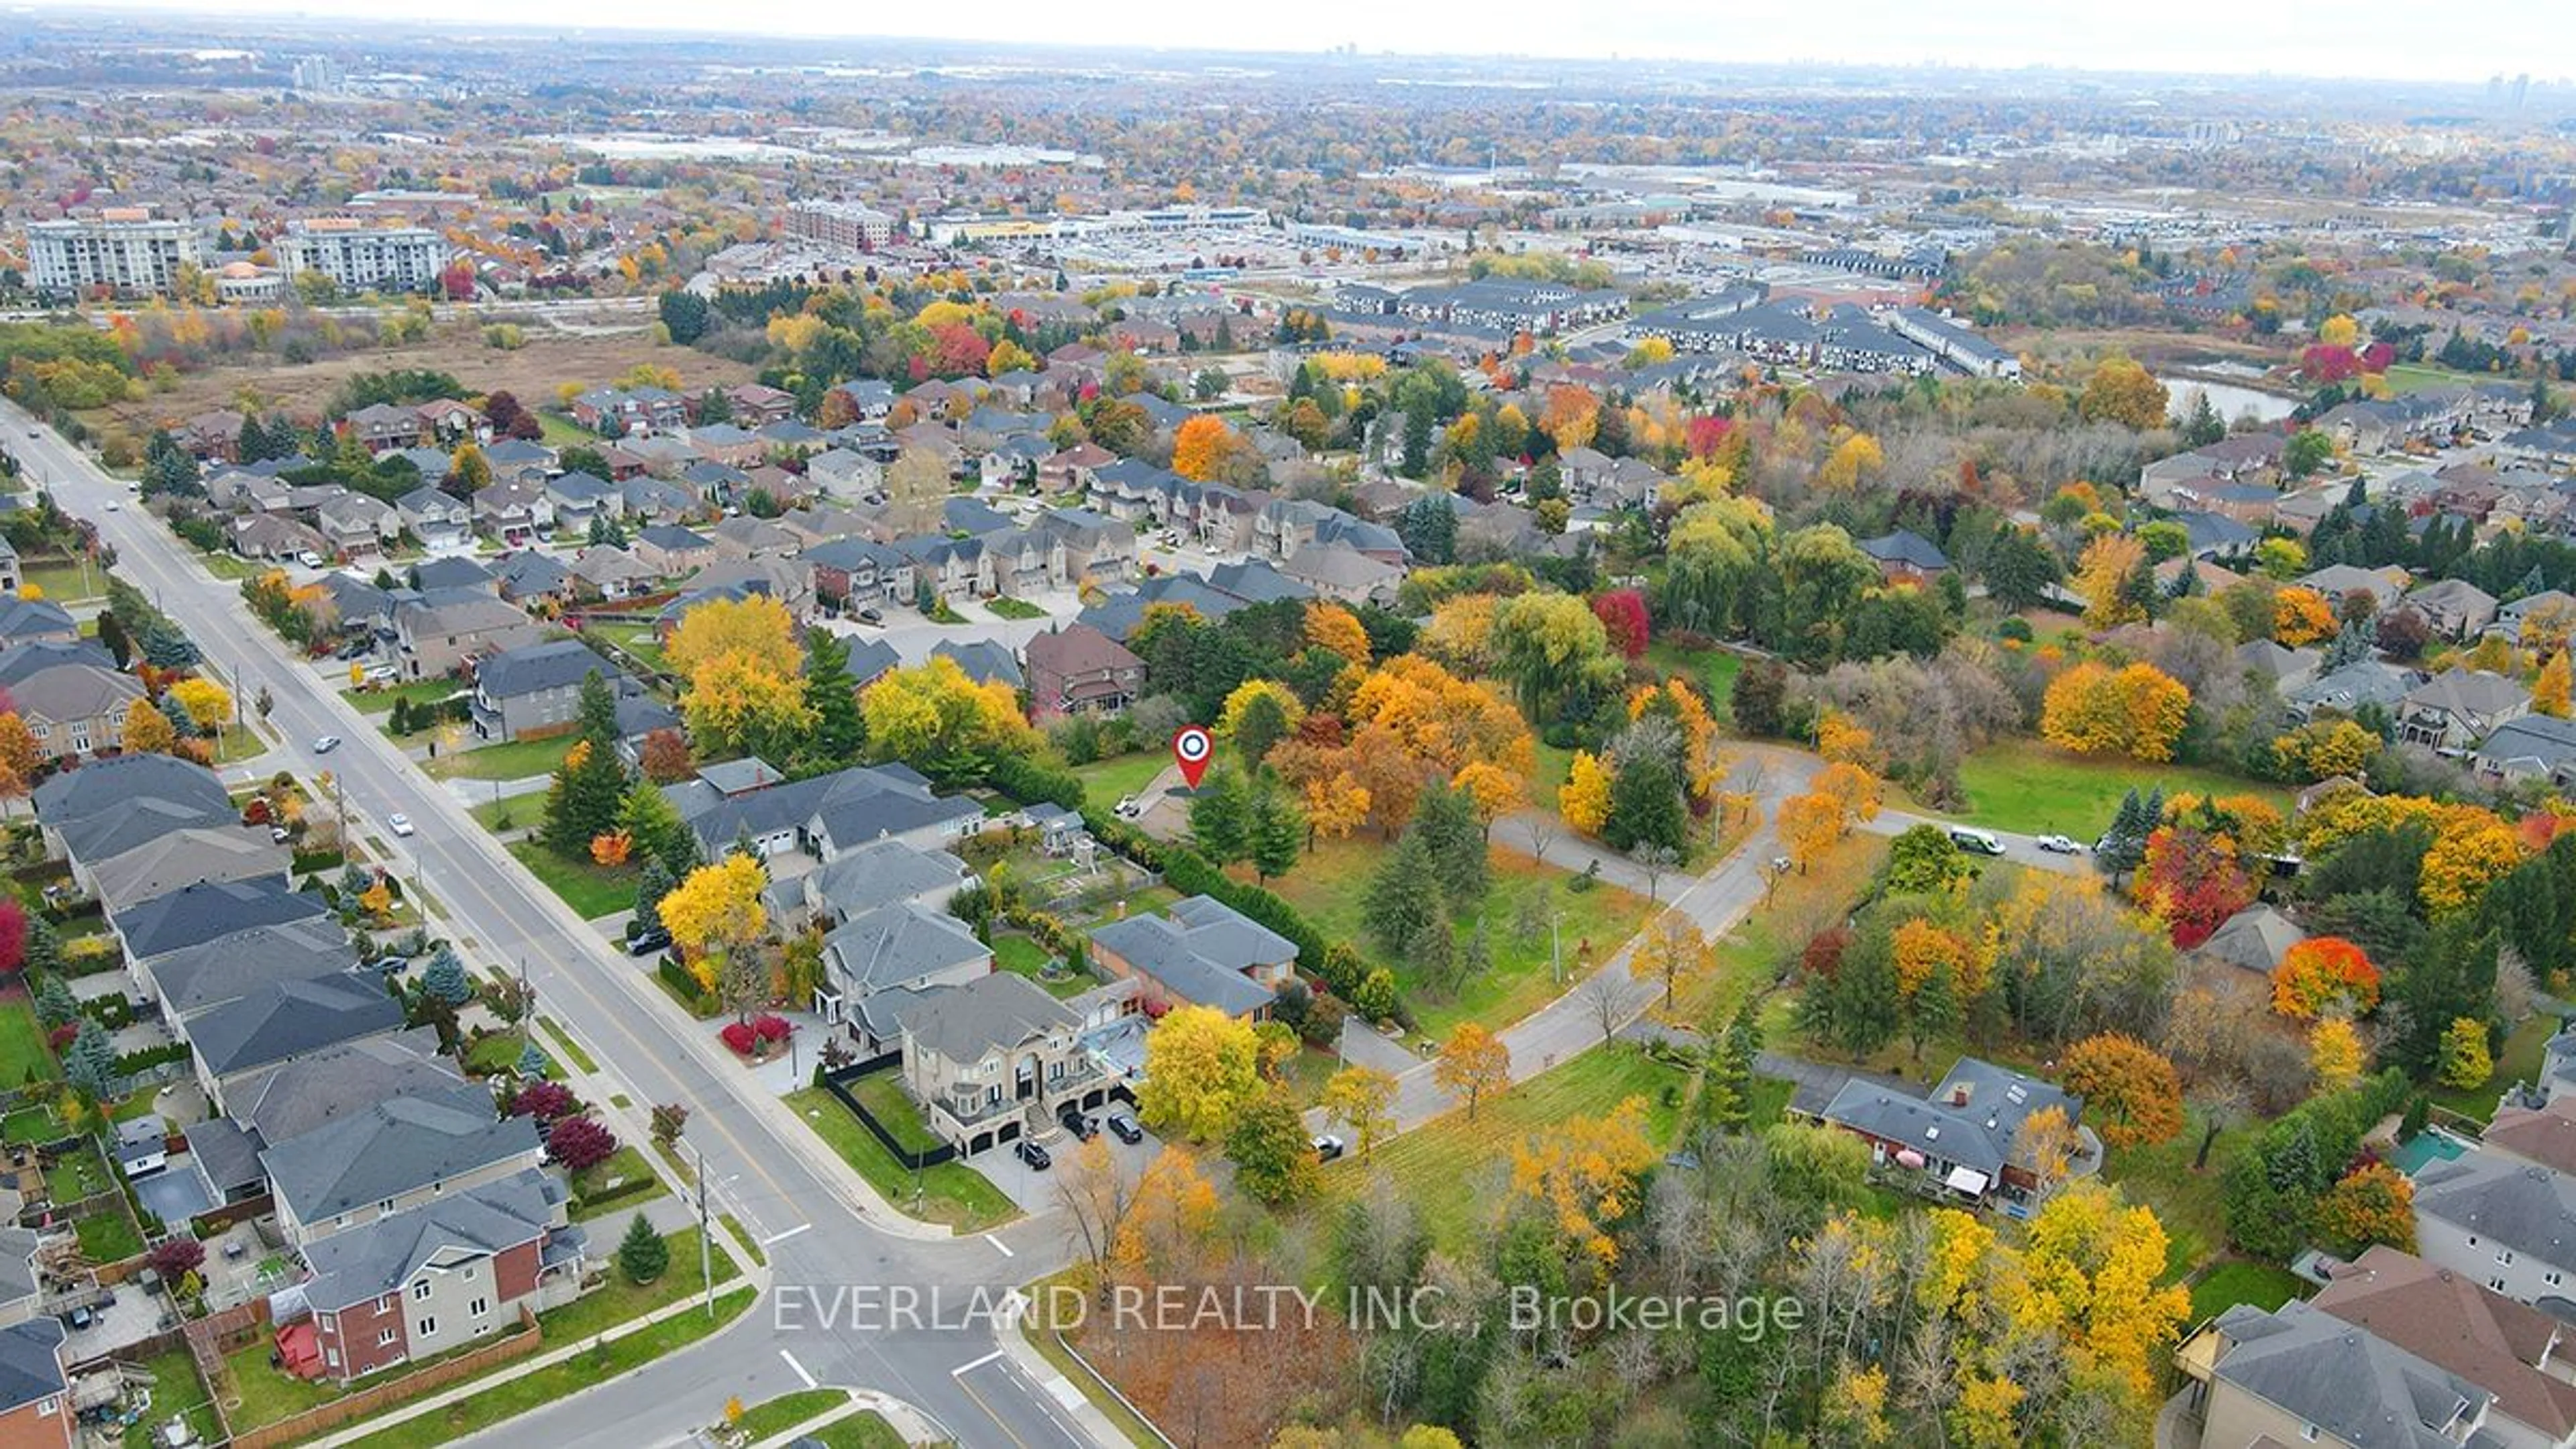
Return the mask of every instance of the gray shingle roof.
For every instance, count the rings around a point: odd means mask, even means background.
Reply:
[[[197,801],[181,802],[154,796],[141,796],[124,803],[124,807],[70,820],[58,827],[68,854],[73,860],[92,865],[117,859],[180,831],[231,826],[236,818],[228,800],[211,806]],[[85,774],[116,761],[102,761],[76,773]]]
[[[184,1018],[242,997],[263,984],[291,980],[320,980],[348,972],[357,965],[356,953],[345,930],[329,916],[317,916],[270,926],[260,926],[180,949],[153,962],[150,972],[170,1013]]]
[[[184,885],[202,881],[264,882],[283,887],[291,860],[285,848],[272,842],[265,827],[246,827],[226,820],[173,830],[141,846],[92,865],[96,891],[107,910],[114,912],[129,904],[159,896]]]
[[[2576,1267],[2576,1179],[2478,1149],[2460,1158],[2426,1167],[2415,1176],[2415,1207],[2418,1214],[2447,1222],[2516,1252],[2557,1267]]]
[[[2269,1314],[2245,1304],[2226,1311],[2216,1322],[2230,1345],[2215,1366],[2215,1375],[2298,1420],[2315,1425],[2346,1443],[2414,1449],[2456,1449],[2462,1442],[2453,1432],[2484,1409],[2491,1396],[2475,1385],[2309,1305],[2294,1301]],[[2471,1445],[2500,1442],[2482,1434],[2466,1441]]]
[[[1168,916],[1141,915],[1099,927],[1091,933],[1092,939],[1187,1001],[1241,1016],[1271,1001],[1273,992],[1244,973],[1254,965],[1276,965],[1295,960],[1295,944],[1210,897],[1196,896],[1174,903]]]
[[[506,699],[579,684],[593,671],[614,685],[622,672],[579,640],[557,640],[498,652],[483,659],[476,667],[475,681],[478,691]]]
[[[59,1353],[67,1333],[60,1321],[50,1317],[38,1317],[0,1330],[0,1412],[6,1412],[66,1392],[67,1384]]]
[[[922,992],[905,1006],[903,1031],[915,1045],[957,1063],[975,1062],[997,1048],[1005,1049],[1053,1032],[1073,1030],[1080,1022],[1073,1013],[1023,976],[999,971],[960,986]]]
[[[115,923],[132,957],[148,959],[255,927],[325,915],[329,910],[319,897],[295,893],[273,882],[207,882],[182,888],[143,902],[117,915]]]
[[[989,959],[992,952],[955,918],[907,900],[858,914],[825,938],[824,953],[837,978],[854,994],[864,995],[877,990],[906,985],[960,966]]]
[[[991,640],[943,640],[933,647],[933,655],[953,659],[969,677],[980,683],[999,681],[1015,689],[1023,686],[1025,682],[1020,664],[1007,646]]]
[[[350,973],[336,977],[267,982],[187,1023],[186,1034],[204,1067],[218,1079],[332,1045],[401,1029],[405,1013],[373,975]]]
[[[553,1206],[563,1190],[538,1171],[531,1169],[306,1245],[302,1252],[312,1275],[303,1286],[307,1300],[317,1311],[338,1311],[399,1290],[435,1258],[456,1253],[492,1256],[546,1236]]]
[[[525,1117],[498,1118],[487,1089],[468,1085],[443,1093],[397,1097],[262,1152],[263,1165],[281,1198],[302,1223],[312,1224],[519,1156],[536,1154],[540,1145],[534,1123]]]
[[[853,918],[883,906],[962,886],[972,876],[961,860],[945,851],[922,851],[897,840],[878,840],[857,845],[801,879],[804,902],[810,907],[827,909],[840,918]]]
[[[434,1053],[435,1036],[424,1031],[345,1042],[296,1056],[231,1094],[238,1117],[266,1144],[281,1144],[398,1096],[437,1094],[467,1085],[465,1077],[449,1060]]]

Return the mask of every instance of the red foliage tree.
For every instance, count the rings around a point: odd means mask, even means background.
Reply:
[[[1598,594],[1592,601],[1592,608],[1607,630],[1610,642],[1624,657],[1632,660],[1641,657],[1650,642],[1651,626],[1645,599],[1635,589],[1619,589]]]
[[[588,1116],[571,1116],[558,1121],[546,1136],[547,1149],[553,1160],[571,1172],[578,1173],[605,1161],[618,1150],[618,1140],[613,1131]]]
[[[1685,428],[1685,449],[1691,457],[1704,459],[1716,453],[1726,442],[1734,429],[1731,420],[1711,415],[1705,415],[1691,418]]]
[[[2395,360],[2395,349],[2390,343],[2375,341],[2363,348],[2359,354],[2360,367],[2365,374],[2384,374]]]
[[[510,1101],[510,1115],[534,1117],[541,1122],[552,1122],[569,1117],[578,1110],[579,1103],[572,1091],[561,1083],[541,1080],[524,1085]]]
[[[2150,837],[2135,888],[2140,901],[2168,926],[2174,945],[2185,950],[2200,945],[2229,917],[2253,902],[2258,891],[2237,860],[2232,841],[2188,825],[2159,828]]]
[[[0,899],[0,974],[15,974],[24,966],[28,923],[23,906],[14,898]]]
[[[147,1255],[147,1260],[165,1284],[175,1284],[187,1274],[201,1268],[207,1256],[204,1246],[198,1239],[183,1234],[169,1239],[153,1247]]]
[[[1813,936],[1801,954],[1801,969],[1807,978],[1813,980],[1829,980],[1837,974],[1843,956],[1852,942],[1852,932],[1844,926],[1834,926]]]
[[[970,326],[955,322],[932,329],[932,351],[930,365],[932,370],[944,376],[982,375],[991,350],[990,344]]]
[[[2301,353],[2300,370],[2307,379],[2320,383],[2335,383],[2349,380],[2363,372],[2361,359],[2351,347],[2316,344],[2308,347]]]

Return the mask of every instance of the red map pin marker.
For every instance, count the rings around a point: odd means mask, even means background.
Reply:
[[[1192,725],[1177,730],[1172,740],[1172,752],[1188,786],[1193,789],[1197,788],[1212,759],[1213,741],[1209,731],[1203,727]]]

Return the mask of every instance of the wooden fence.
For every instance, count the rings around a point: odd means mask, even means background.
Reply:
[[[271,1424],[231,1434],[232,1449],[272,1449],[315,1437],[343,1424],[374,1415],[500,1365],[538,1352],[543,1344],[543,1330],[533,1313],[522,1307],[519,1328],[493,1342],[382,1383],[359,1389],[341,1398]]]

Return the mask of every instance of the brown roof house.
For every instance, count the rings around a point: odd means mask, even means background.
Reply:
[[[1031,713],[1040,722],[1078,713],[1118,714],[1142,692],[1145,670],[1142,659],[1091,625],[1077,622],[1033,637],[1023,650]]]
[[[2505,1442],[2564,1444],[2576,1435],[2576,1383],[2565,1378],[2568,1326],[2545,1312],[2503,1297],[2454,1272],[2386,1246],[2372,1246],[2357,1262],[2336,1270],[2331,1283],[2311,1300],[2312,1305],[2493,1394],[2485,1428]]]

